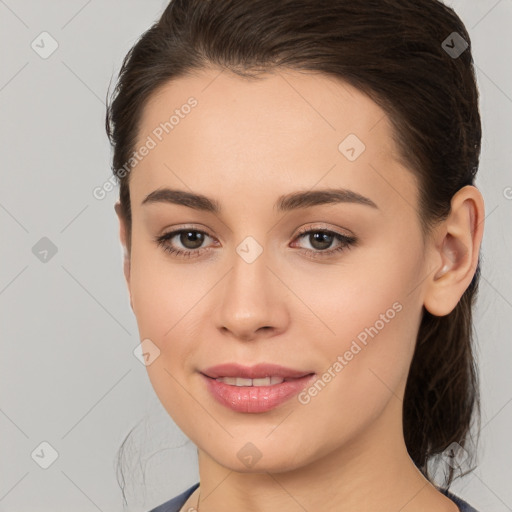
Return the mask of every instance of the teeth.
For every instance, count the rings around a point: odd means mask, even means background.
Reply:
[[[284,380],[284,378],[273,376],[271,377],[252,379],[236,377],[225,377],[214,379],[216,380],[230,385],[241,386],[266,386],[278,384],[282,383]]]

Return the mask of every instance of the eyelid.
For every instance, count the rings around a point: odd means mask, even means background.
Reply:
[[[338,234],[347,238],[356,238],[354,234],[350,231],[346,229],[342,230],[339,228],[331,227],[321,222],[316,222],[318,223],[313,223],[303,227],[299,228],[295,237],[311,231],[325,231],[332,232]]]
[[[346,232],[340,232],[340,228],[333,228],[321,222],[318,222],[309,224],[300,228],[293,237],[293,239],[311,231],[329,231],[345,237],[349,239],[356,238],[354,234],[348,230],[343,230]],[[172,227],[168,232],[166,227],[157,238],[173,234],[176,236],[179,232],[188,230],[200,232],[212,238],[217,238],[209,232],[204,226],[192,224],[184,224],[182,225],[177,225]]]
[[[180,224],[169,227],[163,228],[160,232],[158,236],[163,236],[177,231],[188,230],[202,232],[209,235],[210,237],[214,237],[210,233],[208,229],[204,226],[200,224],[190,223]]]

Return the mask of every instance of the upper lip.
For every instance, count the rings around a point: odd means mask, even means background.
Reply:
[[[245,366],[235,363],[225,363],[204,369],[200,372],[210,378],[231,377],[237,377],[253,379],[275,376],[283,378],[299,378],[314,373],[310,371],[297,370],[270,363],[260,363],[253,366]]]

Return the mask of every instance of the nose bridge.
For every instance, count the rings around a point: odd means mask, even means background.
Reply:
[[[238,336],[246,338],[252,337],[257,330],[264,327],[282,328],[280,324],[284,319],[282,298],[277,286],[277,279],[266,265],[271,265],[271,254],[254,236],[246,236],[235,248],[230,261],[232,268],[226,277],[219,306],[218,326],[227,329]]]
[[[260,308],[262,303],[266,302],[266,295],[270,292],[268,278],[269,271],[267,267],[269,256],[268,251],[252,236],[246,236],[235,248],[235,252],[232,256],[232,265],[233,269],[229,278],[225,298],[228,302],[232,299],[236,301],[232,306],[254,305],[258,304]]]

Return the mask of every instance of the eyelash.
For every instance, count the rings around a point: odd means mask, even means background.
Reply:
[[[321,251],[322,250],[302,249],[312,258],[322,258],[331,256],[336,253],[349,249],[357,243],[357,238],[346,236],[331,230],[316,228],[317,229],[305,228],[299,231],[296,238],[302,238],[314,233],[320,233],[332,235],[341,243],[337,248]],[[191,228],[186,228],[173,231],[157,237],[156,236],[155,241],[160,248],[176,257],[185,258],[196,257],[200,256],[203,252],[208,250],[208,248],[190,249],[184,250],[175,248],[168,244],[167,241],[182,233],[186,233],[190,232],[203,234],[212,238],[209,234],[203,231]]]

